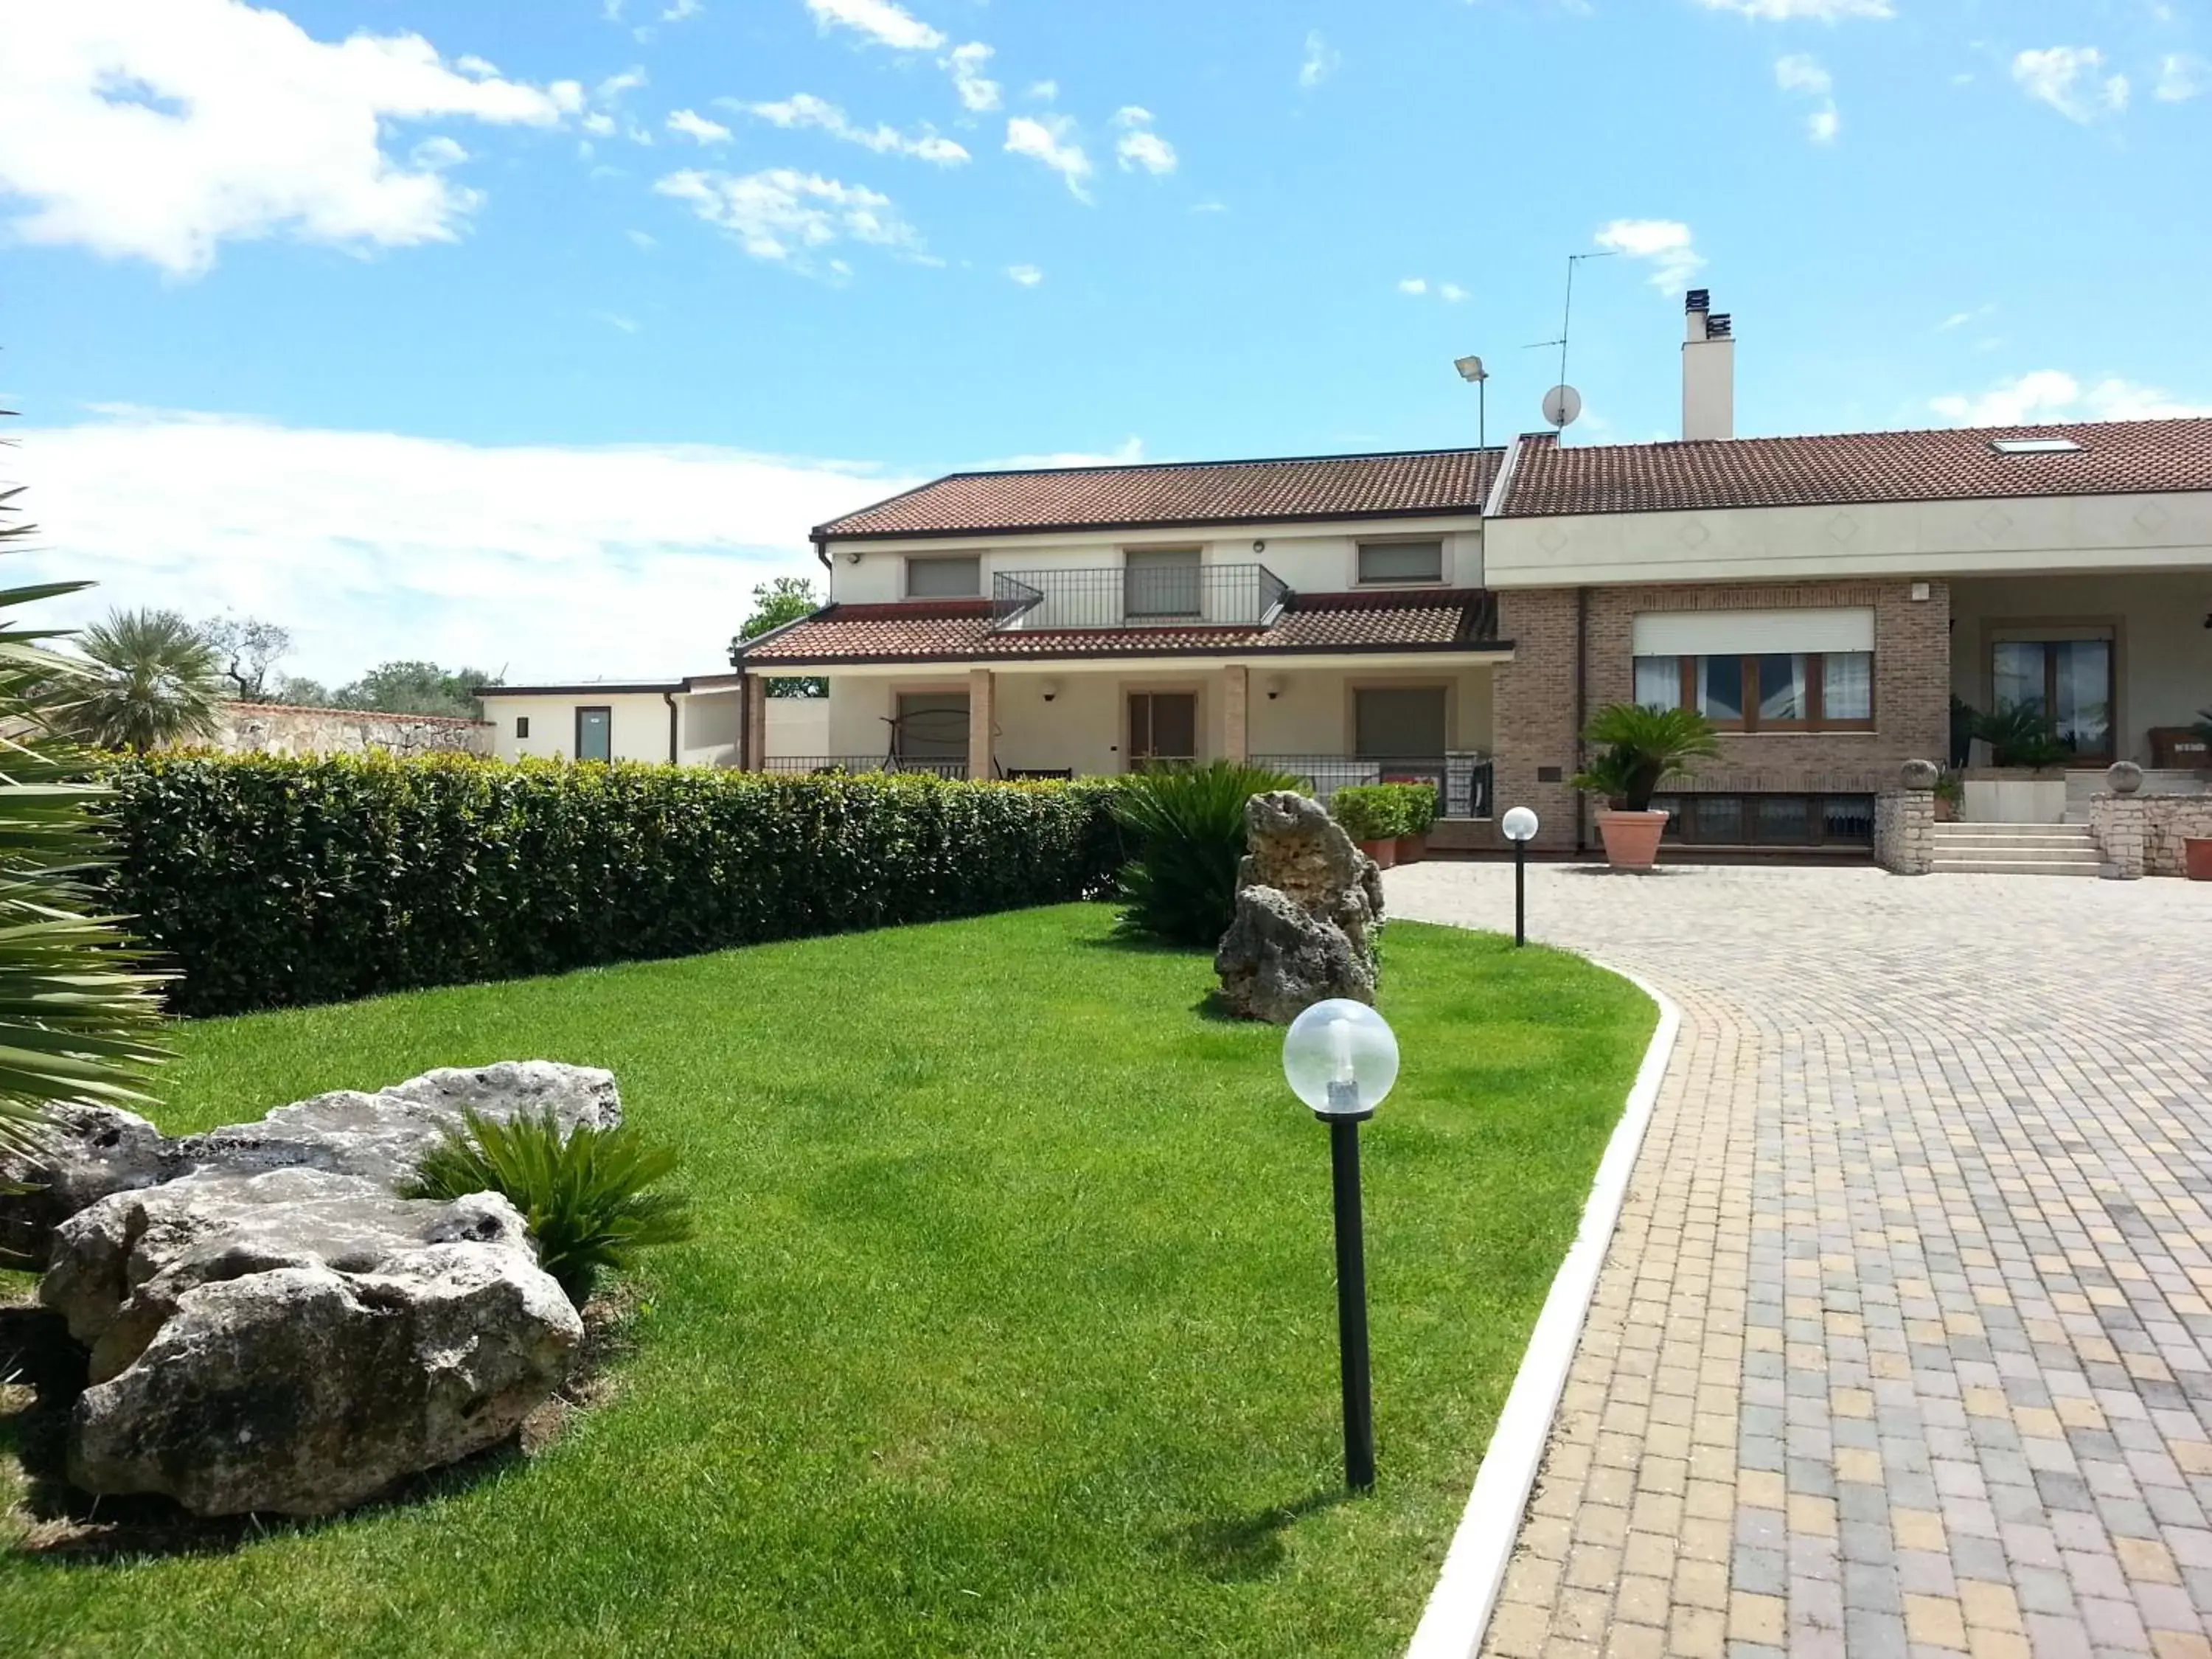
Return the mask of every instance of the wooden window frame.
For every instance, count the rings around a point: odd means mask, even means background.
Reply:
[[[1875,653],[1773,652],[1741,653],[1739,659],[1745,708],[1741,718],[1732,720],[1712,719],[1715,729],[1730,734],[1797,735],[1875,732],[1879,714],[1878,674],[1870,676],[1869,690],[1870,714],[1864,718],[1828,720],[1824,714],[1825,659],[1828,655],[1874,656]],[[1757,709],[1758,663],[1767,656],[1804,658],[1807,666],[1807,714],[1803,720],[1763,720]],[[1708,653],[1697,655],[1676,654],[1680,674],[1679,708],[1698,708],[1701,663],[1736,653]]]

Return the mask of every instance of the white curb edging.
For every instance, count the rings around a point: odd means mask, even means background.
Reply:
[[[1671,999],[1638,975],[1597,962],[1641,989],[1659,1008],[1659,1022],[1593,1182],[1577,1233],[1554,1278],[1429,1601],[1407,1653],[1407,1659],[1472,1659],[1478,1654],[1508,1567],[1549,1438],[1551,1428],[1680,1029],[1681,1012]]]

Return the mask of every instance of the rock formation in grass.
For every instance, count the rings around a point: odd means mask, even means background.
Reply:
[[[550,1109],[566,1127],[617,1125],[622,1110],[611,1073],[533,1061],[433,1073],[375,1094],[342,1091],[273,1110],[261,1120],[173,1140],[131,1114],[85,1107],[66,1115],[39,1158],[0,1169],[0,1180],[41,1182],[44,1190],[0,1200],[46,1268],[40,1294],[91,1352],[90,1385],[76,1404],[69,1449],[71,1481],[97,1494],[162,1492],[198,1514],[325,1514],[352,1506],[406,1475],[447,1464],[499,1443],[562,1384],[583,1330],[574,1306],[538,1263],[520,1217],[505,1198],[485,1193],[449,1202],[398,1199],[393,1189],[465,1108],[500,1120]]]
[[[1289,791],[1255,795],[1246,806],[1247,853],[1240,866],[1236,917],[1218,950],[1215,963],[1225,1006],[1240,1016],[1286,1024],[1315,1002],[1334,997],[1373,1003],[1378,974],[1375,945],[1384,919],[1380,872],[1318,802]]]

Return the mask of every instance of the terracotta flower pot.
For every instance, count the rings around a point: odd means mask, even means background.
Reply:
[[[1654,865],[1668,815],[1662,811],[1635,811],[1601,810],[1595,815],[1609,865],[1621,869],[1648,869]]]
[[[1396,864],[1398,842],[1395,838],[1377,841],[1363,841],[1358,843],[1361,851],[1375,861],[1378,867],[1385,869],[1393,867]]]
[[[2185,872],[2188,879],[2194,881],[2212,881],[2212,837],[2184,837]]]
[[[1425,832],[1399,836],[1395,844],[1396,863],[1409,864],[1419,862],[1425,857],[1428,846],[1428,835]]]

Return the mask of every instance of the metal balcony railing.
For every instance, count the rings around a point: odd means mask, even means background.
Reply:
[[[775,757],[760,761],[755,770],[781,774],[830,774],[924,773],[954,781],[967,778],[969,769],[965,759],[917,758],[893,756],[833,756]]]
[[[1142,565],[1122,568],[1037,570],[1000,573],[993,579],[993,626],[995,630],[1097,629],[1177,625],[1270,626],[1291,596],[1291,590],[1263,565],[1251,564]]]
[[[1297,775],[1313,797],[1326,802],[1338,787],[1401,781],[1431,783],[1438,791],[1440,817],[1450,818],[1486,818],[1492,816],[1492,762],[1487,756],[1462,751],[1438,757],[1374,758],[1320,755],[1254,755],[1249,763]]]

